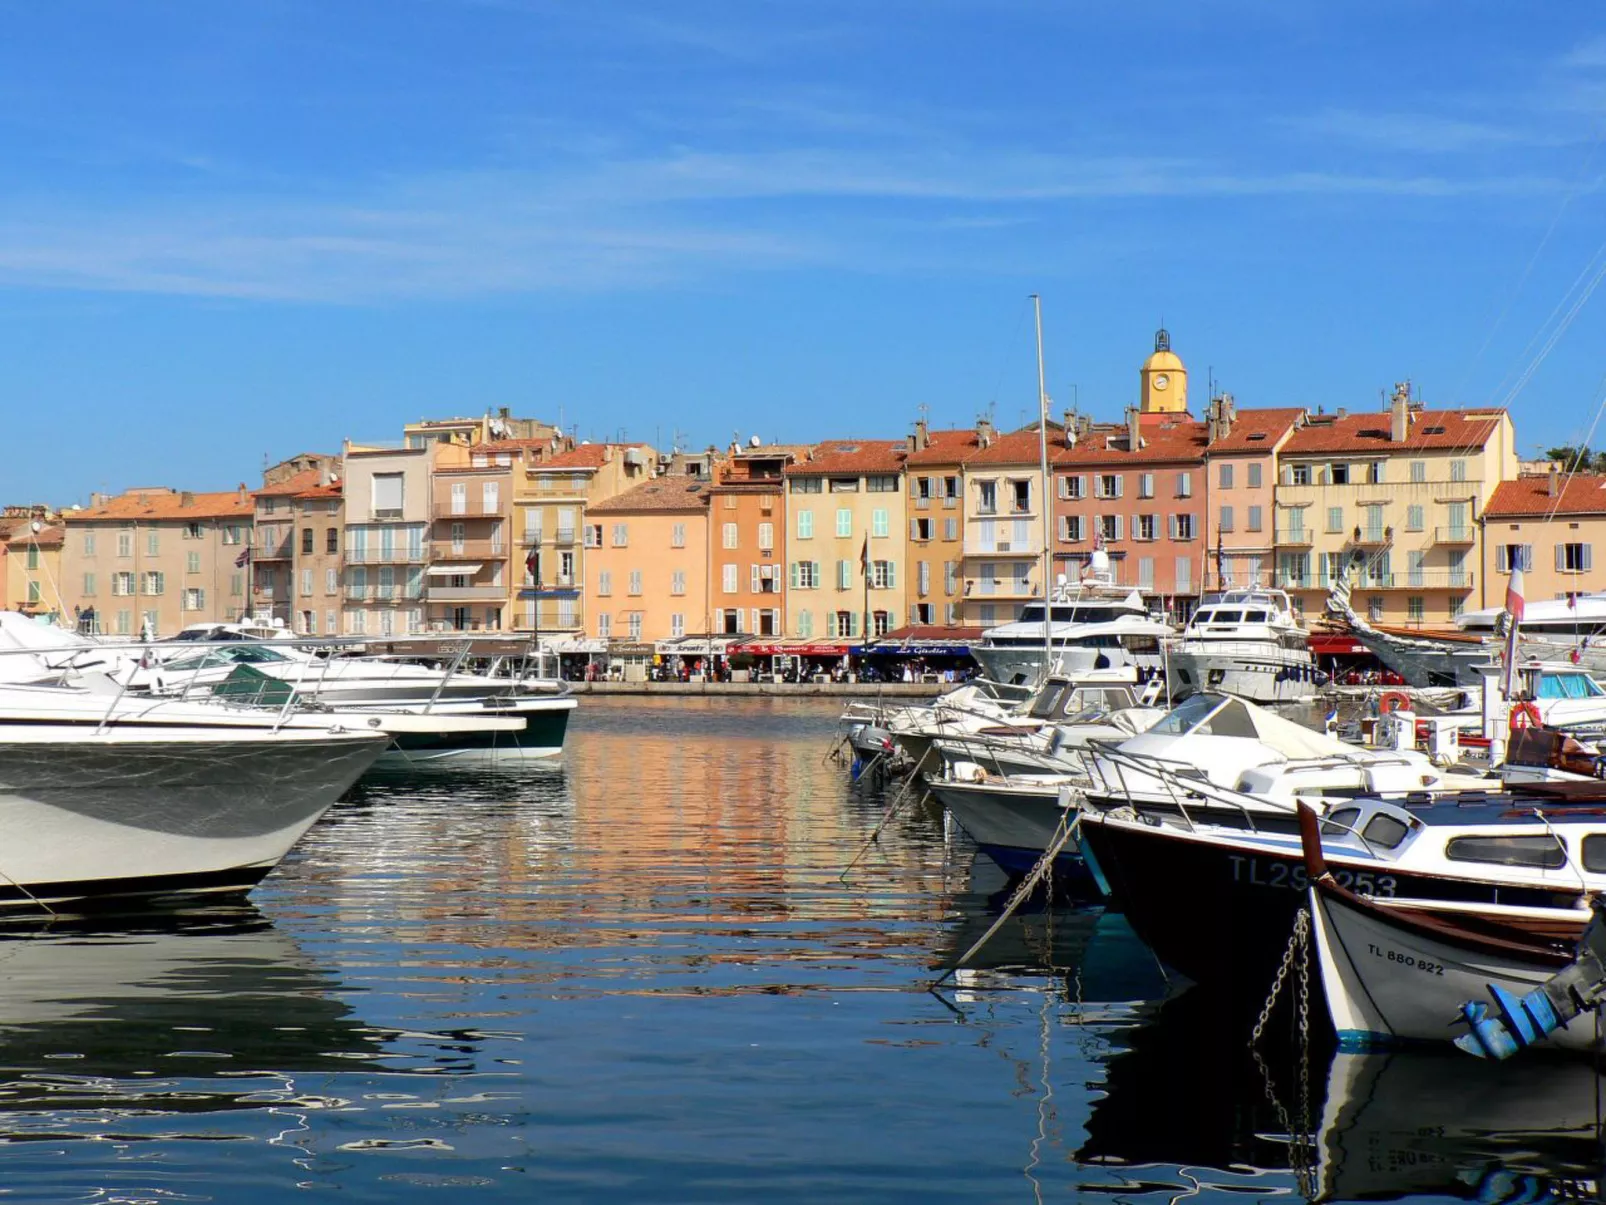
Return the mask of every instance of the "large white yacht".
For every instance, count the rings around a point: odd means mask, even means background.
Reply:
[[[988,678],[1001,683],[1028,684],[1043,680],[1050,673],[1075,674],[1092,669],[1131,666],[1150,672],[1162,671],[1162,640],[1175,634],[1175,628],[1151,616],[1140,590],[1116,585],[1107,554],[1095,550],[1088,572],[1077,582],[1059,581],[1047,606],[1047,623],[1044,602],[1027,603],[1016,620],[987,629],[971,651]]]
[[[1232,589],[1204,599],[1181,636],[1168,650],[1168,670],[1173,693],[1191,689],[1228,693],[1260,703],[1296,702],[1313,698],[1322,680],[1308,646],[1308,634],[1298,621],[1287,593],[1277,589]]]
[[[1606,674],[1606,591],[1575,596],[1571,602],[1564,599],[1542,599],[1526,603],[1518,633],[1517,654],[1524,660],[1570,661],[1598,674]],[[1505,608],[1496,607],[1464,612],[1454,621],[1461,632],[1482,637],[1493,643],[1502,635],[1500,624]]]

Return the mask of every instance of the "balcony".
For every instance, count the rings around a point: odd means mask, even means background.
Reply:
[[[1035,537],[1024,541],[997,539],[986,541],[976,538],[964,541],[963,555],[980,557],[991,556],[1032,557],[1041,556],[1042,548],[1040,537]]]
[[[500,602],[506,600],[509,592],[506,586],[489,584],[481,584],[461,586],[445,586],[431,583],[427,588],[426,595],[429,602]]]
[[[1275,575],[1275,583],[1277,588],[1294,591],[1303,590],[1326,589],[1318,586],[1311,575],[1284,571],[1278,571]],[[1365,588],[1357,585],[1356,589]]]
[[[1361,547],[1382,547],[1393,543],[1393,527],[1384,527],[1380,528],[1356,526],[1350,534],[1350,542],[1352,546]]]
[[[343,554],[343,561],[345,565],[422,564],[427,558],[424,548],[374,548],[370,547],[361,549],[346,549]]]
[[[423,597],[419,589],[410,589],[401,583],[392,586],[372,585],[361,586],[347,585],[344,589],[344,595],[348,601],[375,601],[384,602],[417,601]]]
[[[1475,541],[1475,529],[1469,525],[1440,527],[1434,528],[1434,544],[1439,545],[1472,545]]]
[[[431,542],[431,555],[433,560],[464,560],[507,559],[509,552],[506,542],[480,539],[459,541],[437,540]]]
[[[1277,529],[1274,533],[1274,542],[1275,546],[1296,547],[1310,547],[1313,542],[1313,532],[1309,529],[1301,528]]]
[[[508,516],[501,510],[487,511],[477,508],[471,508],[464,510],[455,510],[450,502],[434,501],[431,506],[431,518],[438,520],[452,520],[463,521],[504,519]]]
[[[258,562],[267,561],[289,560],[293,557],[293,540],[288,537],[280,541],[270,544],[266,543],[253,545],[252,558]]]
[[[978,601],[1032,599],[1040,597],[1041,590],[1032,581],[1015,579],[988,579],[984,578],[965,582],[965,596]]]

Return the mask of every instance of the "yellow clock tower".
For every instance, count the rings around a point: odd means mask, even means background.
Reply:
[[[1171,351],[1168,331],[1162,328],[1156,332],[1154,352],[1144,361],[1140,371],[1141,391],[1140,409],[1142,413],[1178,413],[1187,411],[1187,373],[1182,361]]]

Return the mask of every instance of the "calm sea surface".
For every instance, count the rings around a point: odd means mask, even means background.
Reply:
[[[1494,1068],[1462,1055],[1342,1056],[1300,1049],[1281,1020],[1262,1066],[1197,993],[1169,984],[1118,916],[1070,906],[1030,908],[940,993],[926,990],[940,968],[981,935],[1002,903],[1005,881],[931,806],[907,809],[844,882],[838,876],[878,821],[886,800],[829,760],[838,706],[817,701],[582,700],[562,763],[532,770],[366,781],[318,826],[244,908],[157,927],[0,934],[0,1198],[94,1202],[396,1201],[1000,1201],[1281,1197],[1531,1200],[1596,1193],[1601,1091],[1591,1068],[1532,1059]]]

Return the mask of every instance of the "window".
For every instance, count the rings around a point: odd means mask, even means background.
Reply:
[[[873,475],[866,478],[866,492],[898,493],[898,477],[894,475]]]
[[[683,613],[672,613],[670,619],[670,634],[671,638],[679,638],[685,636],[685,617]]]
[[[1138,497],[1145,499],[1155,497],[1155,474],[1151,473],[1142,473],[1138,475]]]
[[[1192,497],[1192,472],[1184,471],[1177,474],[1176,491],[1176,496],[1180,498]]]
[[[165,581],[165,574],[155,571],[150,571],[142,574],[141,585],[141,594],[148,596],[159,596],[164,593]]]
[[[1341,485],[1350,483],[1350,465],[1346,463],[1332,463],[1328,470],[1328,479],[1331,484]]]
[[[1175,588],[1178,593],[1188,593],[1192,591],[1192,558],[1187,556],[1177,556],[1175,560]]]
[[[932,494],[932,478],[922,476],[914,479],[915,488],[914,492],[918,505],[923,507],[928,505]]]
[[[1379,622],[1383,619],[1384,609],[1384,599],[1380,596],[1369,596],[1367,601],[1369,621]]]
[[[482,482],[482,514],[496,514],[499,510],[499,482],[493,481]]]
[[[723,564],[722,569],[722,591],[727,594],[735,594],[738,590],[738,566],[734,564]]]
[[[337,594],[338,589],[338,571],[331,567],[325,569],[325,593],[329,595]],[[332,629],[332,624],[327,626]]]
[[[1263,530],[1263,506],[1249,506],[1247,510],[1247,529],[1252,532],[1259,532]]]
[[[797,620],[797,636],[802,637],[813,637],[813,622],[812,613],[806,609],[798,611]]]
[[[1606,870],[1606,834],[1589,834],[1584,837],[1581,843],[1581,858],[1585,870],[1595,872]]]
[[[1195,517],[1191,514],[1183,513],[1171,515],[1171,535],[1173,539],[1185,541],[1193,540],[1196,536],[1196,530]]]
[[[1141,541],[1152,541],[1156,539],[1158,530],[1157,517],[1152,514],[1143,514],[1134,517],[1134,524],[1133,539]]]
[[[805,509],[797,511],[797,539],[811,539],[814,533],[813,511]]]
[[[820,576],[818,562],[810,561],[798,561],[791,564],[791,584],[793,588],[802,589],[811,589],[818,588]]]
[[[147,532],[147,554],[151,556],[156,556],[160,555],[160,537],[158,532],[154,531]]]
[[[890,613],[884,610],[878,610],[873,612],[871,617],[873,634],[878,637],[883,636],[890,630]]]
[[[943,532],[944,530],[943,540],[952,541],[959,539],[958,530],[958,520],[954,518],[945,518]]]
[[[1424,527],[1424,507],[1419,504],[1412,504],[1407,506],[1406,515],[1405,530],[1415,532],[1422,531]]]
[[[236,598],[242,597],[244,590],[244,574],[239,572],[231,573],[230,580],[230,596]]]
[[[133,553],[133,533],[128,531],[119,531],[117,538],[117,556],[122,557],[130,557]]]
[[[872,513],[872,538],[884,538],[890,535],[889,512],[883,508],[875,508]]]
[[[1137,585],[1144,590],[1153,591],[1155,582],[1155,560],[1151,557],[1139,557],[1138,562],[1138,580]]]
[[[186,611],[197,612],[205,610],[205,590],[198,588],[188,588],[183,591],[182,604],[182,609]]]
[[[630,570],[628,576],[628,593],[633,596],[639,596],[642,592],[642,570]]]
[[[572,585],[574,577],[575,554],[571,551],[559,551],[559,585],[565,586]]]
[[[836,587],[839,591],[847,590],[853,585],[854,563],[845,559],[836,561],[837,574]]]
[[[1497,572],[1508,573],[1518,567],[1525,572],[1531,572],[1533,567],[1533,546],[1525,544],[1510,544],[1496,546]]]
[[[614,523],[612,527],[612,546],[617,547],[628,547],[628,525],[624,523]]]
[[[539,511],[530,511],[526,521],[526,542],[540,544],[542,537],[542,527]],[[599,524],[587,524],[584,528],[583,546],[589,548],[599,548],[603,546],[603,527]]]
[[[84,532],[83,543],[83,553],[87,556],[93,556],[96,552],[96,546],[95,533],[91,531]]]
[[[1585,543],[1568,543],[1555,546],[1555,566],[1557,571],[1579,573],[1591,571],[1592,565],[1592,545]]]
[[[997,510],[996,489],[996,483],[992,481],[979,481],[977,485],[978,493],[978,513],[986,515],[995,514]]]
[[[1012,510],[1016,513],[1024,513],[1030,511],[1030,482],[1026,480],[1014,480],[1010,482],[1012,493]]]
[[[835,522],[835,535],[840,538],[852,536],[852,510],[845,508],[837,508]]]
[[[924,560],[917,563],[917,593],[922,596],[930,592],[930,564]]]
[[[611,615],[607,613],[600,613],[597,617],[597,628],[598,636],[603,639],[611,639],[612,631]]]
[[[856,477],[847,477],[843,478],[829,478],[829,492],[835,493],[844,492],[858,492],[860,487],[860,479]]]
[[[875,589],[894,589],[896,585],[896,571],[895,562],[888,560],[875,560],[870,562],[869,569],[870,588]]]
[[[201,572],[201,560],[199,552],[190,552],[186,554],[186,572],[192,574]]]
[[[300,576],[300,594],[304,597],[310,597],[313,593],[313,570],[310,568],[302,568]]]
[[[642,612],[636,611],[627,614],[627,626],[628,636],[631,641],[639,642],[642,636],[643,618]]]
[[[1371,484],[1381,484],[1384,480],[1384,462],[1380,461],[1369,462],[1365,467],[1366,473],[1366,481]]]
[[[791,492],[795,494],[818,494],[822,492],[822,479],[815,477],[795,477],[789,482]]]
[[[1450,461],[1450,482],[1464,482],[1466,479],[1466,461],[1459,459]]]
[[[1312,476],[1310,464],[1296,464],[1289,466],[1288,471],[1289,476],[1288,483],[1292,485],[1307,486],[1311,484]]]
[[[758,525],[758,546],[761,551],[774,551],[774,523],[764,522]],[[681,529],[683,534],[683,525],[679,525]]]
[[[736,549],[738,545],[739,533],[737,524],[732,522],[722,524],[722,546],[726,549]]]
[[[314,552],[314,543],[315,537],[313,529],[309,527],[301,529],[301,553],[308,556]]]
[[[944,507],[955,505],[960,495],[960,478],[956,476],[948,476],[943,478],[944,488]]]
[[[916,518],[911,520],[910,527],[910,539],[915,542],[923,543],[928,542],[933,538],[934,521],[928,518]]]
[[[202,525],[197,522],[191,522],[186,525],[184,533],[184,538],[189,539],[198,539],[202,538]]]
[[[371,480],[371,495],[372,517],[377,519],[389,517],[400,518],[404,503],[404,479],[401,473],[374,474]]]
[[[325,553],[331,555],[338,554],[340,549],[339,529],[334,527],[326,528]]]
[[[84,596],[89,597],[94,596],[96,592],[96,575],[92,572],[85,572],[83,575],[83,587],[82,592]]]
[[[1409,463],[1409,482],[1418,484],[1426,482],[1426,464],[1422,461],[1414,461]]]
[[[1258,462],[1247,464],[1247,485],[1251,488],[1260,488],[1262,485],[1262,465]]]
[[[611,581],[611,571],[607,570],[600,570],[598,576],[597,583],[597,591],[600,596],[607,596],[611,595],[612,582]]]
[[[1115,474],[1100,474],[1095,480],[1095,497],[1110,499],[1122,497],[1122,480],[1120,476]]]
[[[910,615],[912,624],[921,625],[928,625],[935,622],[935,608],[933,604],[927,603],[916,603],[911,605]]]
[[[1409,622],[1419,624],[1423,622],[1425,615],[1424,599],[1420,596],[1407,596],[1407,617]]]
[[[1059,496],[1064,499],[1072,500],[1084,498],[1086,494],[1086,478],[1081,474],[1062,476],[1059,482]]]
[[[1230,463],[1222,463],[1219,467],[1219,488],[1225,489],[1229,489],[1233,487],[1234,475],[1234,466]]]
[[[1219,514],[1219,530],[1228,533],[1234,531],[1234,519],[1233,506],[1221,506]]]
[[[1060,540],[1068,542],[1082,542],[1086,537],[1086,520],[1084,516],[1060,516]]]
[[[1475,862],[1501,866],[1546,869],[1559,869],[1566,864],[1565,848],[1554,834],[1527,836],[1463,836],[1450,838],[1446,844],[1445,855],[1450,861]]]

